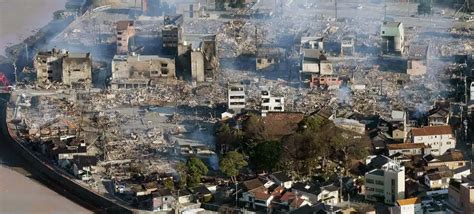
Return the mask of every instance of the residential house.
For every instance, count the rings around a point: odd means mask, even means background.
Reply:
[[[449,125],[450,115],[450,114],[449,110],[442,107],[436,106],[435,108],[430,110],[428,113],[428,122],[429,126],[444,126]]]
[[[308,49],[324,50],[324,38],[322,37],[302,37],[301,39],[300,48],[301,50]]]
[[[203,185],[199,185],[199,186],[191,188],[189,188],[189,190],[194,196],[197,200],[199,202],[204,202],[206,203],[212,200],[212,193],[207,187]]]
[[[449,183],[453,175],[451,171],[439,171],[437,172],[431,173],[424,176],[424,180],[425,184],[426,185],[431,189],[446,189],[449,187]]]
[[[322,83],[329,86],[340,85],[341,81],[339,78],[334,78],[333,70],[333,66],[331,62],[327,60],[324,51],[319,49],[303,49],[303,58],[301,64],[301,71],[300,71],[302,82],[311,87],[319,87]],[[324,75],[326,77],[320,77]],[[323,80],[320,79],[323,78]]]
[[[383,156],[378,156],[371,159],[368,165],[369,169],[374,168],[365,174],[365,199],[373,201],[381,201],[387,204],[395,204],[397,200],[404,199],[405,195],[405,168],[397,162],[392,160],[387,157]]]
[[[161,212],[166,211],[170,211],[172,210],[175,203],[175,198],[169,189],[165,188],[160,188],[155,191],[151,193],[152,201],[152,210],[155,211]]]
[[[397,203],[393,214],[424,214],[423,211],[421,203],[421,199],[417,197],[412,197],[414,198],[410,198],[397,200]]]
[[[411,143],[423,143],[427,146],[431,147],[431,154],[440,156],[450,149],[455,149],[456,140],[453,134],[452,130],[450,126],[429,126],[431,127],[415,128],[410,131],[408,135],[408,141]]]
[[[293,192],[297,195],[300,195],[311,203],[316,204],[320,199],[321,190],[321,186],[316,184],[305,183],[301,182],[297,182],[295,183],[294,183],[291,189],[291,192]]]
[[[335,205],[339,203],[340,202],[339,187],[338,187],[333,184],[329,184],[331,185],[322,186],[321,188],[321,192],[318,197],[318,201],[320,201],[326,204],[331,205]]]
[[[286,209],[283,210],[287,211],[291,211],[290,212],[299,208],[306,205],[311,205],[311,203],[307,201],[302,197],[298,195],[293,192],[287,191],[281,196],[279,204]]]
[[[441,155],[438,156],[428,155],[423,158],[426,162],[426,165],[432,167],[442,166],[446,166],[451,170],[452,170],[466,166],[468,163],[468,161],[464,159],[464,155],[462,151],[449,151]]]
[[[276,184],[281,186],[287,189],[289,189],[291,188],[293,184],[293,180],[289,177],[288,177],[286,173],[282,172],[276,172],[269,175],[270,179],[272,179]]]
[[[404,51],[404,44],[405,40],[404,29],[403,23],[399,22],[387,21],[385,21],[381,27],[381,31],[382,43],[381,42],[382,51],[384,54],[389,53],[395,53],[402,54]]]
[[[389,144],[386,146],[388,151],[389,156],[391,156],[398,153],[405,155],[419,155],[430,154],[430,149],[429,147],[422,143],[402,143],[400,144]]]

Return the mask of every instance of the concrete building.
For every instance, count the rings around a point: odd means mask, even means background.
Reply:
[[[391,160],[383,165],[379,168],[374,169],[370,171],[365,174],[365,196],[366,200],[375,201],[379,201],[383,202],[387,204],[395,204],[397,200],[404,199],[405,195],[405,168],[395,161]]]
[[[37,73],[37,85],[43,85],[48,82],[59,82],[72,87],[87,87],[91,85],[92,81],[92,59],[89,53],[82,54],[78,53],[70,53],[66,50],[52,49],[52,51],[44,52],[39,52],[35,57],[34,62],[34,66]]]
[[[269,89],[265,87],[264,87],[262,88],[261,89],[261,110],[262,116],[267,116],[265,115],[269,112],[283,112],[285,111],[284,104],[284,97],[278,97],[272,96]]]
[[[355,51],[355,39],[352,37],[346,37],[342,39],[341,44],[341,55],[344,56],[350,56],[354,55]]]
[[[176,13],[179,14],[183,14],[184,17],[189,18],[197,18],[202,16],[204,10],[203,9],[205,8],[202,8],[200,2],[195,2],[191,1],[193,2],[188,2],[178,3],[176,7]]]
[[[184,37],[182,42],[178,44],[178,55],[177,59],[178,65],[178,69],[183,72],[178,76],[195,81],[200,82],[207,80],[212,80],[217,74],[219,66],[219,62],[217,50],[216,37],[215,35],[205,34],[188,34],[183,36]]]
[[[177,51],[178,45],[181,41],[182,43],[183,35],[183,30],[182,25],[184,20],[182,15],[175,15],[173,16],[168,15],[164,16],[164,23],[161,29],[162,35],[163,45],[162,45],[165,50],[169,50],[171,52],[176,53]]]
[[[243,84],[235,83],[229,83],[228,86],[228,109],[238,113],[242,112],[240,111],[246,108],[246,98],[245,87]]]
[[[429,46],[427,45],[410,45],[408,51],[407,70],[407,74],[411,76],[420,76],[426,74],[428,65],[428,52]]]
[[[474,102],[474,82],[471,82],[470,89],[470,100],[473,104]]]
[[[324,48],[323,37],[302,37],[301,40],[301,50],[307,49],[311,49],[324,50]]]
[[[115,55],[112,64],[112,80],[111,84],[113,89],[139,88],[148,86],[149,84],[153,85],[160,80],[173,79],[176,77],[175,70],[175,60],[170,58],[165,58],[154,55],[134,55],[130,56],[122,55]]]
[[[412,198],[404,199],[397,200],[397,205],[394,210],[394,213],[392,214],[423,214],[423,211],[421,202],[420,198],[416,197]]]
[[[116,29],[117,49],[117,54],[128,54],[129,48],[129,40],[135,35],[135,31],[134,22],[129,20],[125,20],[123,21],[118,21],[116,24]]]
[[[405,40],[404,29],[403,23],[399,22],[393,22],[385,21],[381,27],[381,32],[382,42],[381,46],[383,54],[392,53],[403,54],[404,50],[404,44]]]
[[[411,129],[408,135],[408,139],[407,140],[411,143],[422,143],[427,146],[431,147],[431,154],[438,156],[444,154],[447,150],[455,148],[456,140],[453,134],[450,126],[432,126],[428,127],[418,128]]]

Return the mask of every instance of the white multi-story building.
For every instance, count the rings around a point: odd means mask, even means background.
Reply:
[[[408,135],[408,141],[412,143],[423,143],[431,148],[431,154],[438,156],[444,154],[447,150],[455,148],[456,140],[453,134],[450,126],[429,126],[431,127],[415,128],[410,131]]]
[[[395,204],[397,200],[404,199],[405,195],[405,168],[398,163],[392,160],[391,160],[378,169],[374,169],[365,174],[365,196],[366,200],[375,201],[382,201],[387,204]]]
[[[423,214],[423,211],[420,198],[416,197],[413,198],[403,199],[397,201],[397,205],[395,208],[393,213],[396,214]]]
[[[233,111],[237,113],[239,112],[246,107],[246,98],[245,87],[243,84],[237,83],[229,83],[228,88],[228,109]]]
[[[470,89],[470,101],[473,102],[474,102],[474,82],[471,82]]]
[[[285,108],[284,107],[284,97],[275,97],[271,95],[270,91],[266,88],[261,88],[261,112],[264,117],[268,112],[284,112]]]

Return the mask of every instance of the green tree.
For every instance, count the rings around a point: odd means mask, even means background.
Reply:
[[[248,118],[244,121],[243,126],[243,128],[244,134],[247,139],[258,140],[266,140],[265,129],[263,122],[259,116],[252,114],[250,114]]]
[[[163,181],[163,185],[168,189],[170,190],[174,190],[175,188],[173,180],[174,179],[168,178]]]
[[[187,185],[191,187],[194,187],[201,183],[201,178],[202,176],[207,174],[208,173],[208,169],[206,165],[202,162],[202,160],[198,158],[193,156],[194,157],[189,158],[186,164],[188,174],[187,181]]]
[[[229,148],[233,149],[241,147],[240,146],[241,142],[243,142],[243,135],[241,131],[240,130],[231,128],[228,124],[223,124],[223,125],[219,127],[216,133],[217,139],[217,144],[222,148],[223,145],[226,145],[228,149]]]
[[[250,150],[250,159],[252,163],[258,170],[271,171],[276,167],[281,155],[281,143],[277,141],[266,141],[258,143],[257,143],[255,147]]]
[[[223,173],[230,177],[233,182],[236,182],[236,177],[239,173],[240,170],[248,165],[247,161],[245,161],[244,156],[240,153],[236,151],[230,151],[223,157],[220,163],[220,168]]]

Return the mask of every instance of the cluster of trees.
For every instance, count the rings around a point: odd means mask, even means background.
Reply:
[[[321,176],[328,177],[335,173],[340,173],[347,174],[352,159],[360,159],[365,158],[368,154],[368,148],[370,144],[370,140],[366,135],[362,135],[339,128],[331,121],[319,116],[314,116],[305,119],[302,123],[300,130],[293,134],[282,139],[282,155],[280,159],[280,167],[290,173],[297,177],[304,177]]]
[[[177,169],[179,176],[179,181],[178,186],[181,190],[182,189],[187,186],[190,187],[194,187],[198,186],[201,182],[201,180],[202,176],[207,175],[209,170],[205,163],[200,159],[196,157],[193,156],[188,159],[186,163],[181,162],[177,164]]]
[[[258,116],[250,115],[242,125],[242,130],[234,129],[224,123],[217,131],[218,145],[225,145],[233,151],[231,157],[237,157],[235,153],[239,154],[238,159],[244,161],[248,160],[248,165],[253,169],[259,171],[268,171],[282,170],[296,177],[305,178],[316,176],[321,176],[328,177],[336,173],[342,173],[347,174],[352,159],[360,159],[365,158],[368,154],[368,148],[370,144],[370,139],[366,136],[339,128],[331,121],[319,116],[308,117],[301,122],[299,130],[290,135],[278,140],[269,140],[265,134],[265,130],[262,122]],[[221,162],[221,170],[230,177],[236,177],[236,169],[243,168],[246,164],[239,165],[231,170],[226,169],[228,164],[224,157]]]

